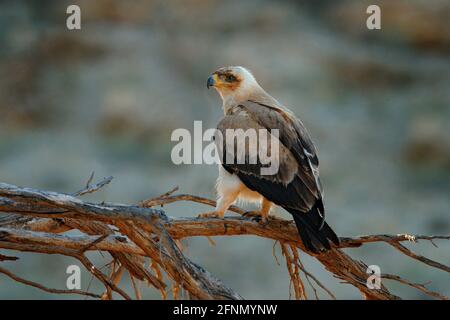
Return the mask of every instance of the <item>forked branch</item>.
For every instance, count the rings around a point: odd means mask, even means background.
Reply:
[[[241,299],[240,295],[228,287],[206,270],[186,257],[176,242],[180,239],[197,236],[226,236],[253,235],[274,240],[279,243],[291,278],[291,285],[297,299],[308,298],[302,280],[307,280],[314,293],[315,297],[319,298],[317,285],[332,299],[337,297],[313,275],[305,269],[299,257],[299,251],[306,251],[292,222],[278,218],[271,218],[267,224],[263,225],[241,216],[231,216],[224,219],[170,218],[162,210],[154,208],[178,201],[189,201],[214,206],[216,201],[186,194],[174,195],[176,188],[158,197],[142,201],[139,205],[129,205],[105,203],[99,204],[83,201],[74,196],[94,192],[110,182],[112,178],[107,178],[93,185],[91,176],[85,188],[72,195],[26,188],[0,183],[0,249],[40,253],[68,255],[77,259],[105,286],[107,292],[115,292],[127,300],[131,297],[117,286],[114,280],[101,272],[84,255],[85,251],[109,251],[115,265],[127,269],[130,274],[135,296],[140,298],[139,286],[133,280],[144,281],[158,290],[164,299],[167,295],[167,288],[171,288],[174,298],[178,298],[180,292],[186,292],[190,298],[205,299]],[[340,246],[319,255],[313,255],[323,266],[337,278],[357,288],[366,299],[401,299],[382,285],[378,291],[367,287],[367,267],[363,262],[355,260],[342,250],[374,242],[385,242],[409,257],[445,272],[450,271],[448,266],[414,253],[400,242],[430,241],[449,240],[450,236],[398,235],[370,235],[357,237],[342,237]],[[97,294],[50,289],[19,277],[2,267],[0,272],[17,281],[54,293],[76,293],[98,298]],[[396,275],[382,275],[383,278],[398,281],[435,298],[448,299],[443,295],[427,289],[424,284],[412,283]],[[72,229],[79,229],[82,235],[59,234]],[[234,206],[229,210],[242,215],[245,211]],[[11,256],[2,254],[0,261],[15,260]],[[145,266],[148,259],[151,266]],[[106,293],[103,298],[112,296]],[[173,283],[167,285],[168,280]]]

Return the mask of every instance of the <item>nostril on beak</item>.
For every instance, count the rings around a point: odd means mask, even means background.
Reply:
[[[207,86],[208,90],[211,86],[214,86],[215,82],[213,76],[209,76],[211,77],[208,77],[207,82]]]

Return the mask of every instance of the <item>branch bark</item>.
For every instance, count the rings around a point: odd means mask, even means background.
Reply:
[[[93,250],[108,251],[119,264],[124,266],[139,279],[144,279],[166,296],[165,285],[159,270],[163,270],[174,283],[171,287],[181,287],[193,297],[203,299],[241,299],[241,296],[229,288],[203,268],[185,257],[176,243],[177,239],[198,236],[222,236],[253,235],[278,241],[283,248],[290,248],[292,253],[285,251],[288,265],[293,267],[291,275],[296,282],[294,286],[297,298],[304,298],[304,288],[299,275],[304,269],[298,261],[297,250],[305,250],[293,222],[277,218],[270,218],[269,224],[263,225],[240,216],[222,219],[170,218],[161,210],[149,207],[180,201],[191,201],[214,206],[215,201],[200,197],[188,195],[172,195],[175,189],[156,198],[143,201],[139,206],[107,203],[97,204],[81,200],[71,195],[14,186],[0,182],[0,248],[23,251],[72,255],[89,267],[80,251]],[[443,264],[413,253],[399,242],[425,240],[449,240],[450,236],[398,235],[372,235],[356,237],[342,237],[340,248],[334,247],[328,252],[313,256],[336,277],[357,288],[366,299],[400,299],[383,285],[378,291],[367,288],[367,266],[363,262],[352,259],[342,248],[351,248],[374,242],[385,242],[412,258],[449,273],[449,268]],[[85,188],[75,194],[94,192],[107,183],[102,182],[92,185],[90,179]],[[78,236],[56,234],[71,229],[78,229],[85,234]],[[143,260],[146,256],[152,260],[152,272],[145,268]],[[432,292],[417,285],[413,287],[427,294]],[[230,210],[241,214],[245,211],[233,206]],[[110,284],[97,274],[106,287],[112,288]],[[391,274],[390,278],[399,281],[400,277]],[[117,234],[110,226],[117,228],[121,235]],[[312,277],[311,273],[305,273],[307,280]],[[438,294],[431,295],[438,298],[445,297]],[[54,248],[65,248],[58,251]]]

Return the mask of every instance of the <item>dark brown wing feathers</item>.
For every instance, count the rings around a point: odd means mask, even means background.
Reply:
[[[231,108],[223,120],[219,123],[218,128],[223,134],[226,129],[236,129],[240,128],[245,130],[251,128],[257,129],[264,128],[270,131],[274,129],[279,129],[279,141],[280,167],[278,172],[274,175],[264,176],[260,174],[261,165],[260,161],[255,165],[230,163],[223,162],[223,166],[228,172],[236,174],[248,188],[259,193],[269,200],[289,211],[293,216],[304,244],[310,250],[315,252],[331,248],[328,239],[338,244],[339,240],[335,233],[324,221],[324,211],[320,181],[318,175],[318,159],[316,150],[310,137],[302,123],[290,112],[277,107],[270,106],[253,101],[248,101]]]

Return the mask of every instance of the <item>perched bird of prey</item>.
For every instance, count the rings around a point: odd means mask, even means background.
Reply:
[[[224,212],[238,199],[246,201],[256,201],[261,203],[260,215],[261,221],[266,221],[273,204],[280,206],[289,212],[293,217],[303,243],[307,249],[315,253],[330,249],[330,240],[338,246],[339,240],[336,234],[324,220],[325,215],[322,197],[323,192],[319,177],[319,164],[316,149],[306,129],[300,120],[288,109],[267,93],[258,83],[250,71],[243,67],[235,66],[221,68],[214,72],[207,80],[207,87],[214,87],[221,96],[223,104],[224,118],[219,122],[217,129],[225,135],[226,129],[265,129],[269,132],[274,129],[278,129],[279,153],[279,167],[276,173],[269,175],[261,175],[261,162],[251,165],[247,163],[241,164],[222,161],[219,167],[219,175],[216,187],[218,195],[217,205],[214,211],[202,214],[201,217],[224,217]],[[222,146],[224,154],[230,152],[224,142]]]

